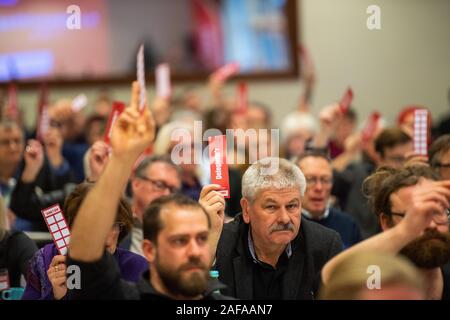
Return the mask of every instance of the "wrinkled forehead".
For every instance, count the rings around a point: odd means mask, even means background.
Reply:
[[[18,125],[14,123],[8,124],[10,123],[6,124],[0,124],[0,138],[9,137],[15,137],[22,138],[23,136],[23,134],[21,130],[18,126]]]
[[[301,193],[299,187],[292,187],[288,188],[281,188],[283,189],[269,188],[261,189],[256,195],[255,202],[263,203],[270,202],[281,203],[279,204],[288,203],[294,201],[301,201]]]

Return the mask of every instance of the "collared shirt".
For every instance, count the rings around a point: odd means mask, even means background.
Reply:
[[[302,214],[311,220],[322,220],[328,218],[328,217],[330,213],[329,206],[327,206],[323,214],[318,217],[313,216],[310,212],[305,209],[302,208]]]
[[[252,239],[251,232],[250,228],[249,227],[248,236],[248,247],[252,258],[254,263],[258,263],[261,264],[262,262],[256,257],[256,253],[254,248],[254,244]],[[292,247],[290,242],[286,247],[285,252],[286,253],[288,258],[290,258],[292,254]]]
[[[282,299],[282,280],[287,269],[289,259],[292,255],[292,248],[291,243],[288,244],[285,250],[278,260],[276,267],[262,261],[257,258],[250,230],[249,227],[248,236],[248,251],[254,263],[253,266],[253,285],[254,299],[259,300],[273,300]]]

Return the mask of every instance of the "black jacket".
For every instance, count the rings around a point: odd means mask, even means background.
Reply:
[[[105,252],[102,258],[96,262],[87,263],[71,259],[69,254],[68,259],[67,266],[75,265],[80,268],[81,282],[80,289],[73,289],[69,291],[67,296],[69,300],[171,300],[171,298],[157,292],[152,286],[149,280],[150,278],[149,270],[143,273],[138,282],[134,283],[121,279],[120,273],[117,264],[112,255]],[[208,288],[204,294],[203,300],[230,300],[231,298],[215,292],[218,290],[222,291],[225,286],[218,281],[211,280]]]
[[[291,242],[292,248],[292,255],[289,259],[288,266],[282,281],[282,300],[293,300],[314,299],[320,285],[320,272],[325,263],[342,250],[342,241],[338,233],[306,219],[302,219],[298,236]],[[248,234],[249,226],[242,220],[242,215],[238,215],[232,222],[225,224],[218,245],[216,255],[216,268],[219,272],[219,279],[227,286],[227,290],[221,291],[225,294],[241,299],[253,299],[253,273],[254,263],[248,253]]]

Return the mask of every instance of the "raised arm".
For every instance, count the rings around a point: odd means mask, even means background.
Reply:
[[[199,202],[207,212],[210,217],[211,221],[211,232],[209,236],[209,242],[211,255],[213,260],[214,260],[216,252],[219,239],[223,228],[225,213],[224,214],[225,206],[225,201],[223,196],[218,191],[221,187],[220,185],[212,184],[204,186],[201,192]]]
[[[391,253],[397,253],[410,242],[422,234],[423,231],[429,226],[434,214],[441,212],[443,208],[449,208],[450,190],[450,181],[441,181],[439,182],[432,182],[422,183],[416,186],[415,190],[413,191],[412,202],[408,208],[404,219],[394,227],[353,246],[336,256],[327,263],[322,270],[322,282],[326,285],[334,268],[343,260],[350,255],[360,252],[373,251]]]
[[[106,238],[113,225],[115,218],[119,201],[131,172],[134,163],[142,152],[153,142],[155,134],[155,123],[147,106],[141,114],[138,109],[139,91],[138,83],[134,82],[132,87],[131,104],[119,117],[113,129],[111,139],[112,155],[103,173],[92,190],[86,197],[73,224],[69,254],[72,259],[85,262],[91,262],[99,260],[103,255]]]

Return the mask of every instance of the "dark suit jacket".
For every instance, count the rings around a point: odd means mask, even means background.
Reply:
[[[282,292],[282,299],[296,300],[313,299],[317,292],[320,282],[320,272],[325,263],[342,250],[342,241],[337,232],[302,218],[299,233],[291,243],[292,247],[292,255],[289,260],[287,269],[283,277]],[[248,225],[243,222],[242,215],[238,215],[232,222],[225,224],[218,245],[216,255],[216,268],[219,272],[219,280],[228,287],[221,293],[241,299],[253,299],[253,273],[254,263],[248,253]]]

